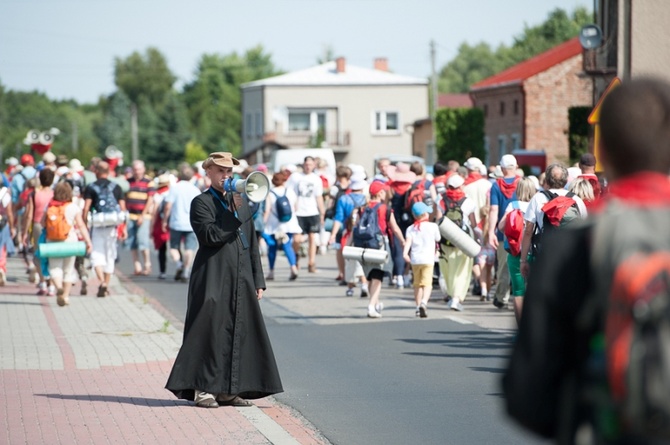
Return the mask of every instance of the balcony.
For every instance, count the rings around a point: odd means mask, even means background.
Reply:
[[[327,132],[318,134],[306,131],[290,132],[286,133],[274,132],[264,133],[263,141],[273,141],[279,144],[291,147],[319,147],[342,148],[350,146],[350,132]]]

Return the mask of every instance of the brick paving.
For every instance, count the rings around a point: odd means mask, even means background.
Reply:
[[[72,443],[111,444],[188,444],[205,441],[222,444],[328,444],[325,439],[289,408],[279,404],[272,398],[256,400],[252,408],[223,407],[211,410],[194,408],[190,402],[175,399],[164,387],[183,334],[158,310],[149,297],[137,295],[116,280],[112,284],[112,297],[95,298],[96,283],[94,279],[89,280],[89,296],[79,296],[79,285],[74,287],[68,307],[58,307],[54,297],[37,296],[35,285],[28,283],[22,259],[10,258],[8,262],[8,282],[0,291],[0,444],[68,444]]]

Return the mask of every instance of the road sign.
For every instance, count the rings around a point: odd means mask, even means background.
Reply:
[[[601,147],[600,126],[599,122],[600,118],[600,111],[605,98],[612,90],[621,85],[621,80],[616,76],[610,83],[593,109],[587,120],[589,124],[594,125],[594,140],[593,144],[594,150],[594,155],[596,159],[596,172],[603,172],[603,167],[600,160]]]

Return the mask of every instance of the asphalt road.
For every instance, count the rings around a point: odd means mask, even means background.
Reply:
[[[520,444],[546,443],[524,433],[505,416],[500,381],[514,333],[512,311],[499,311],[486,302],[466,301],[466,310],[460,314],[447,310],[437,289],[427,319],[415,319],[411,290],[384,289],[382,295],[385,302],[384,319],[372,320],[365,317],[366,299],[344,297],[344,287],[338,287],[333,279],[336,274],[334,254],[318,257],[319,274],[302,273],[297,281],[289,283],[285,258],[277,259],[276,280],[269,283],[262,306],[286,393],[275,396],[278,400],[296,409],[334,444]],[[157,260],[152,277],[133,277],[129,252],[122,251],[119,267],[133,284],[158,301],[173,315],[176,324],[185,317],[187,284],[174,282],[171,275],[163,281],[157,279]],[[175,273],[171,264],[167,271]]]

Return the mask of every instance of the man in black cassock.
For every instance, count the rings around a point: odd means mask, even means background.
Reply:
[[[215,408],[220,405],[239,406],[251,406],[247,399],[257,399],[283,391],[281,382],[259,304],[265,285],[259,250],[252,217],[247,201],[240,195],[224,191],[224,181],[232,176],[232,167],[240,162],[229,153],[217,152],[210,155],[203,165],[213,185],[192,201],[190,215],[190,221],[199,242],[199,248],[194,262],[190,281],[183,342],[166,385],[178,398],[194,400],[199,407]]]

